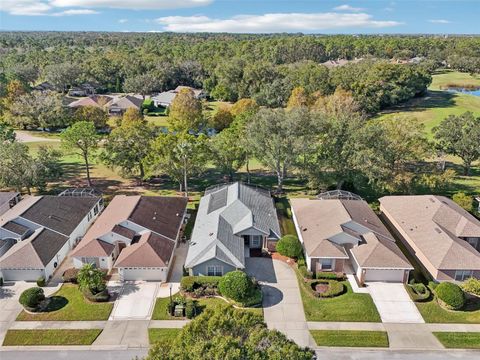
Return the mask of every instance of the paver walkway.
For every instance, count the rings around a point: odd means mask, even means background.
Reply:
[[[301,346],[315,347],[315,343],[308,329],[296,276],[293,270],[290,266],[280,261],[264,258],[258,258],[254,257],[246,259],[246,268],[248,273],[256,278],[262,286],[263,295],[264,319],[269,329],[277,329]]]

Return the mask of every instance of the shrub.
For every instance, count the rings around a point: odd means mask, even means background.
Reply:
[[[84,293],[87,289],[94,295],[104,291],[106,287],[105,280],[105,273],[101,269],[97,269],[93,264],[85,264],[79,271],[77,276],[79,287]]]
[[[438,283],[433,281],[429,281],[428,284],[428,286],[432,291],[435,290],[438,285]]]
[[[300,242],[296,236],[292,235],[286,235],[280,239],[276,245],[276,251],[282,255],[292,258],[298,258],[303,255],[303,251],[302,246]]]
[[[316,279],[326,279],[337,280],[341,281],[344,280],[344,275],[343,273],[331,272],[317,272],[316,275]]]
[[[302,257],[300,258],[298,258],[297,261],[297,266],[306,266],[306,262],[304,258]]]
[[[221,277],[217,276],[184,276],[181,280],[180,284],[182,291],[190,293],[196,292],[199,293],[206,292],[214,295],[218,286],[219,280],[220,282]]]
[[[70,268],[65,271],[62,277],[64,282],[68,282],[76,284],[77,283],[78,269],[74,268]]]
[[[480,296],[480,280],[479,280],[475,278],[469,278],[463,282],[461,286],[461,287],[464,291],[475,295]]]
[[[422,283],[414,283],[411,285],[407,285],[406,287],[409,294],[412,300],[416,302],[421,302],[426,301],[429,299],[431,294],[429,289]]]
[[[443,303],[449,308],[454,310],[458,310],[462,308],[465,304],[465,296],[461,288],[457,285],[453,283],[447,282],[443,282],[436,287],[435,292],[439,300]]]
[[[46,281],[44,277],[39,277],[36,282],[37,286],[40,287],[44,287],[46,285]]]
[[[298,269],[300,273],[304,279],[312,279],[313,276],[312,272],[308,271],[307,267],[305,266],[299,266]]]
[[[464,209],[469,212],[473,212],[474,208],[473,203],[474,205],[473,197],[468,195],[463,192],[458,192],[453,195],[452,200],[458,205]]]
[[[190,292],[194,291],[195,283],[195,277],[193,276],[185,276],[181,278],[180,286],[183,291]]]
[[[189,299],[186,301],[185,310],[185,316],[189,319],[191,319],[195,317],[196,315],[196,301]]]
[[[311,283],[311,287],[314,292],[315,296],[320,297],[326,297],[324,298],[338,296],[344,293],[345,289],[345,288],[344,284],[335,280],[320,280],[318,281],[314,281]],[[328,284],[328,290],[322,293],[315,291],[316,285],[318,285],[319,284]]]
[[[247,298],[251,293],[254,286],[252,281],[245,272],[236,270],[228,273],[222,277],[218,285],[219,290],[222,295],[235,301],[241,302]]]
[[[0,286],[3,286],[4,284],[4,282],[3,277],[0,277]]]
[[[39,305],[45,298],[44,292],[42,288],[38,287],[34,287],[26,290],[20,295],[19,302],[28,310],[36,310]]]
[[[263,295],[261,289],[257,287],[252,290],[250,295],[245,299],[241,302],[242,306],[245,307],[251,307],[256,306],[261,304],[263,299]]]

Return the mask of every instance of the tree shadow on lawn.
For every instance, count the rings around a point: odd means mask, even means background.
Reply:
[[[47,299],[49,300],[47,306],[40,312],[50,312],[57,311],[65,307],[68,303],[68,299],[62,296],[52,296]]]
[[[445,91],[433,90],[429,90],[424,96],[420,97],[414,98],[404,103],[386,109],[380,113],[380,115],[399,112],[399,111],[406,112],[414,112],[425,111],[429,109],[438,108],[446,108],[453,107],[457,104],[455,100],[458,95],[454,93]]]
[[[467,297],[465,305],[462,311],[467,312],[472,312],[479,311],[480,309],[480,298],[471,296],[473,297]]]

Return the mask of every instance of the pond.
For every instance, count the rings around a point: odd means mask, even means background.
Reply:
[[[480,96],[480,87],[478,88],[470,88],[454,87],[450,87],[452,88],[448,88],[447,91],[455,93],[462,93],[471,95],[476,96]]]

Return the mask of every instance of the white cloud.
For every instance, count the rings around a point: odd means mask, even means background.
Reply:
[[[211,3],[214,0],[138,0],[134,1],[130,0],[51,0],[50,2],[52,6],[61,7],[91,7],[110,8],[133,9],[164,9],[185,8],[205,6]]]
[[[128,21],[128,19],[119,19],[118,22],[122,24],[129,22]]]
[[[69,9],[71,10],[67,10],[60,12],[49,14],[52,16],[63,16],[82,15],[86,15],[99,14],[100,12],[94,10],[88,9]]]
[[[432,19],[427,21],[431,22],[429,23],[442,24],[450,24],[451,22],[451,21],[444,19]]]
[[[340,11],[344,11],[359,12],[364,10],[363,8],[357,7],[353,7],[347,4],[343,4],[345,5],[339,5],[341,6],[334,7],[334,10]]]
[[[156,22],[163,26],[163,30],[177,32],[217,32],[262,33],[285,32],[318,31],[333,29],[352,28],[381,28],[401,25],[402,23],[395,21],[391,21],[373,20],[371,15],[363,13],[352,14],[332,13],[271,13],[262,15],[238,15],[228,19],[217,19],[204,16],[169,16],[156,19]]]
[[[34,16],[43,15],[53,7],[44,2],[36,0],[1,0],[1,5],[0,10],[7,12],[13,15],[21,15]]]

